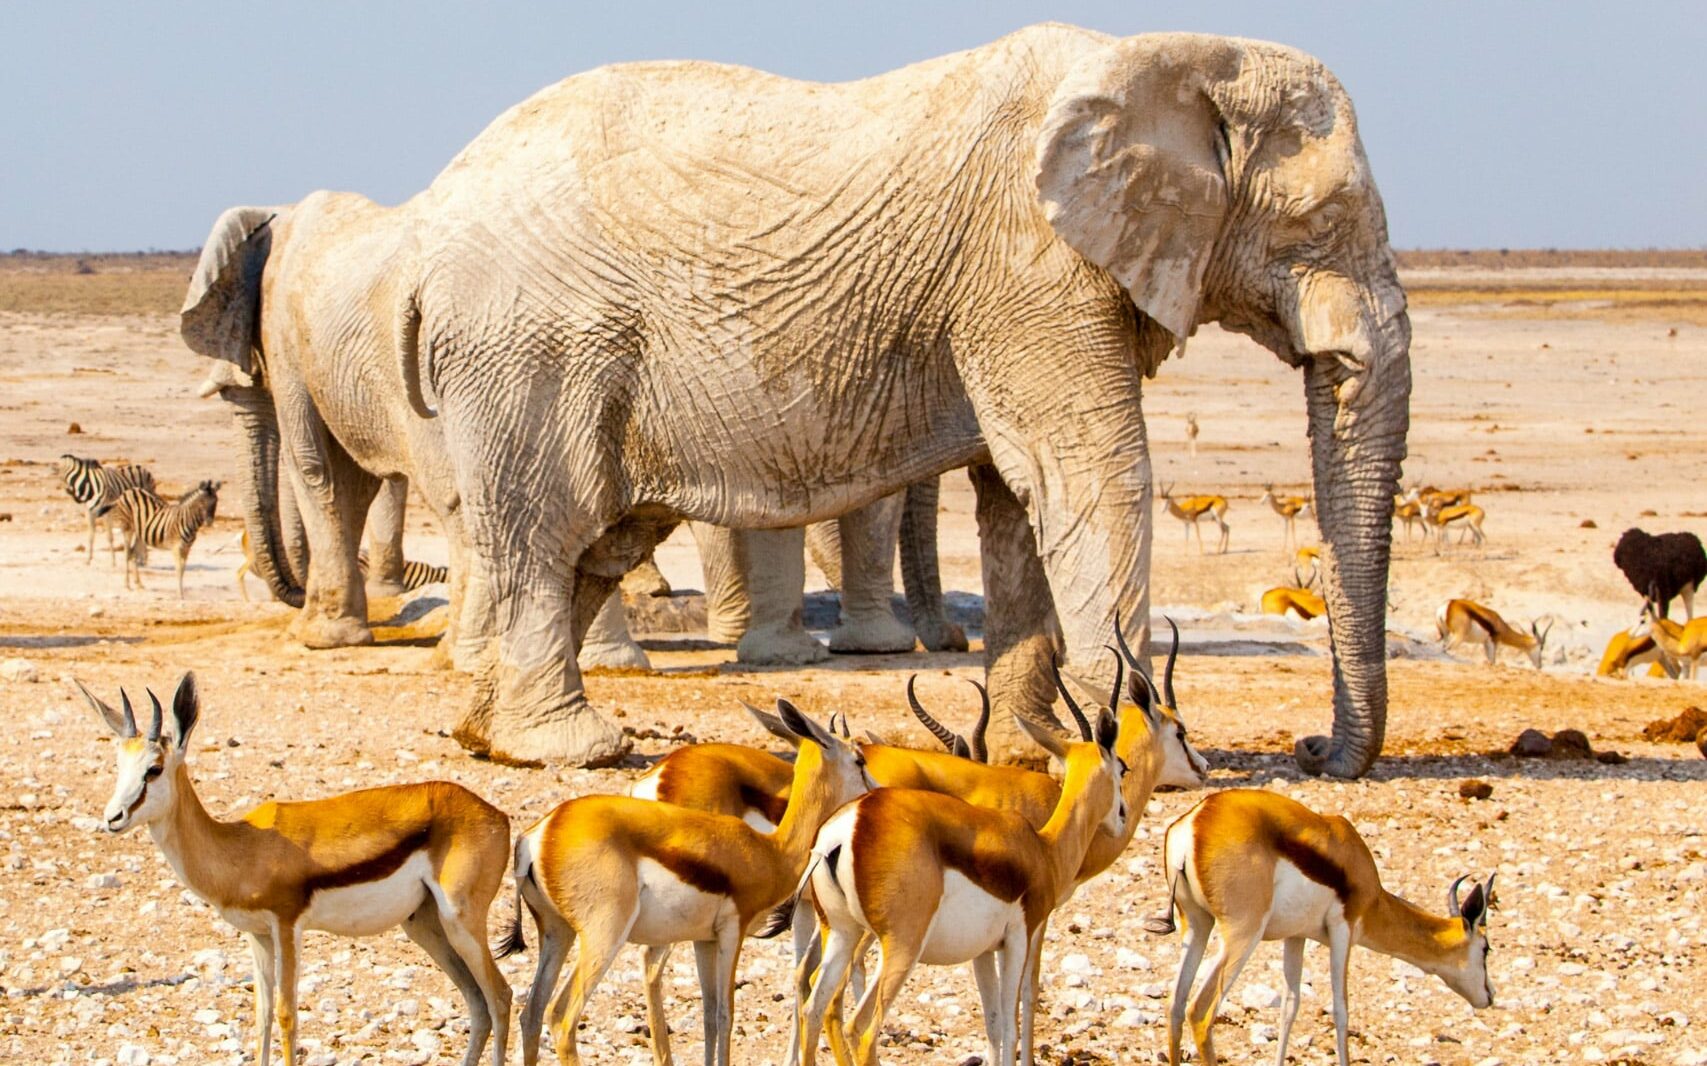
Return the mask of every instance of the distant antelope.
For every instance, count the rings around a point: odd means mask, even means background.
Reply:
[[[487,911],[501,883],[510,830],[507,815],[457,784],[434,782],[369,789],[306,802],[266,802],[232,823],[216,820],[202,807],[185,764],[186,745],[201,713],[194,674],[185,674],[172,700],[172,732],[164,735],[161,705],[151,692],[152,718],[146,734],[139,734],[128,696],[121,692],[122,713],[101,701],[78,681],[77,688],[117,738],[117,782],[105,811],[105,827],[114,835],[144,824],[181,882],[247,937],[253,952],[259,1064],[269,1063],[275,1010],[287,1066],[295,1064],[298,951],[305,929],[354,937],[371,936],[400,926],[454,982],[470,1010],[470,1042],[463,1066],[476,1064],[489,1037],[494,1037],[492,1064],[504,1063],[512,994],[487,949]]]
[[[151,471],[136,465],[103,466],[98,460],[81,458],[63,453],[58,470],[59,479],[74,501],[85,506],[87,512],[89,537],[86,564],[92,563],[97,523],[97,511],[115,502],[125,490],[135,488],[155,492],[155,481]],[[113,520],[109,517],[106,522],[110,563],[116,562],[117,556],[113,536]]]
[[[1527,634],[1513,628],[1495,611],[1468,599],[1450,599],[1437,611],[1437,627],[1446,651],[1458,643],[1476,642],[1483,646],[1489,666],[1496,664],[1499,646],[1511,647],[1527,654],[1537,670],[1542,669],[1544,645],[1553,623],[1540,630],[1533,621]]]
[[[1198,453],[1198,439],[1200,431],[1197,416],[1194,412],[1186,415],[1186,435],[1188,443],[1189,453],[1192,457],[1196,457]]]
[[[1403,495],[1394,495],[1394,517],[1404,523],[1406,542],[1410,541],[1413,526],[1417,527],[1425,537],[1429,537],[1429,525],[1418,495],[1414,492]]]
[[[1219,495],[1200,495],[1173,499],[1170,485],[1162,487],[1160,494],[1168,513],[1184,523],[1188,544],[1193,531],[1197,532],[1200,555],[1205,553],[1199,522],[1206,518],[1218,525],[1220,532],[1218,554],[1225,554],[1228,549],[1230,533],[1225,517],[1228,506],[1227,498]]]
[[[1596,672],[1597,677],[1628,677],[1631,669],[1644,663],[1650,665],[1649,676],[1677,677],[1677,667],[1664,653],[1651,634],[1635,635],[1631,631],[1619,630],[1610,639]]]
[[[530,911],[540,934],[535,977],[520,1023],[524,1060],[530,1066],[537,1061],[542,1016],[571,944],[581,941],[572,981],[550,1002],[551,1026],[559,1062],[578,1063],[575,1035],[590,995],[626,943],[645,944],[646,989],[655,1060],[669,1062],[668,1024],[662,1002],[662,970],[673,944],[694,940],[702,999],[706,1064],[729,1066],[736,967],[743,938],[754,933],[768,914],[791,898],[806,871],[815,833],[834,811],[873,785],[859,750],[778,699],[779,716],[800,741],[787,806],[774,830],[762,834],[739,818],[624,796],[587,796],[565,802],[523,833],[515,846],[518,919],[500,954],[521,949],[520,908]]]
[[[1457,526],[1468,533],[1476,546],[1482,546],[1486,540],[1481,526],[1485,514],[1480,507],[1472,503],[1452,504],[1432,504],[1424,502],[1424,520],[1435,533],[1435,550],[1437,554],[1445,542],[1447,532],[1452,526]],[[1460,544],[1464,540],[1461,533]]]
[[[135,488],[127,490],[113,503],[104,505],[97,511],[97,518],[111,514],[124,532],[126,543],[125,589],[130,589],[133,573],[138,590],[143,588],[141,573],[145,549],[150,548],[171,548],[175,560],[179,599],[184,597],[183,578],[188,555],[201,529],[212,523],[216,513],[220,481],[204,481],[174,502],[166,502],[149,491]]]
[[[1278,515],[1283,518],[1285,525],[1283,541],[1283,549],[1294,547],[1297,541],[1296,530],[1296,520],[1301,514],[1310,509],[1311,503],[1308,497],[1296,496],[1276,497],[1272,483],[1265,485],[1265,491],[1259,502],[1266,504]]]
[[[1294,567],[1294,585],[1271,588],[1262,595],[1261,613],[1284,616],[1290,612],[1307,621],[1326,614],[1325,603],[1322,597],[1310,591],[1307,582]]]
[[[1466,505],[1471,503],[1473,494],[1469,488],[1441,489],[1430,484],[1414,490],[1413,495],[1427,507],[1441,507]]]
[[[1632,634],[1639,636],[1650,636],[1667,658],[1673,662],[1682,676],[1692,680],[1696,678],[1700,659],[1707,651],[1707,615],[1682,624],[1664,618],[1654,617],[1652,603],[1644,606],[1645,620]]]
[[[1261,941],[1284,940],[1283,969],[1285,985],[1276,1062],[1286,1064],[1289,1035],[1300,1006],[1304,944],[1309,939],[1329,946],[1336,1049],[1339,1066],[1348,1066],[1346,974],[1350,950],[1357,945],[1407,962],[1438,977],[1478,1010],[1491,1005],[1495,996],[1487,973],[1487,913],[1492,901],[1493,876],[1460,901],[1461,876],[1448,890],[1448,917],[1437,917],[1385,890],[1368,848],[1345,817],[1323,816],[1282,795],[1263,790],[1231,789],[1211,794],[1169,828],[1164,843],[1164,870],[1170,894],[1170,914],[1150,924],[1151,932],[1173,933],[1177,914],[1185,945],[1169,1010],[1169,1064],[1180,1065],[1183,1028],[1188,1017],[1201,1063],[1212,1066],[1217,1060],[1211,1035],[1218,1007]],[[1221,948],[1194,999],[1187,1001],[1213,929],[1220,929]]]
[[[1304,588],[1311,588],[1319,586],[1321,578],[1320,553],[1320,545],[1308,545],[1298,548],[1294,555],[1294,564],[1295,576],[1302,571],[1307,571],[1308,575],[1299,585]]]

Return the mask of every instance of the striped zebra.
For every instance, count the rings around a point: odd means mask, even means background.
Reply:
[[[96,511],[103,506],[115,502],[124,491],[134,488],[155,492],[154,476],[146,468],[134,465],[103,466],[98,460],[81,458],[68,454],[62,454],[57,474],[65,489],[74,501],[85,506],[87,511],[89,536],[86,564],[91,563],[95,544],[97,520]],[[113,537],[113,525],[110,518],[106,523],[110,563],[116,562],[116,549]]]
[[[448,580],[448,567],[412,560],[404,560],[402,583],[406,591],[414,591],[432,583],[442,583]],[[236,569],[235,576],[240,592],[245,602],[251,602],[247,592],[245,578],[253,569],[253,553],[246,528],[241,536],[241,544],[244,557]],[[368,562],[366,551],[358,551],[357,564],[362,573],[366,575]]]
[[[183,578],[187,556],[201,529],[213,521],[217,506],[220,481],[204,481],[174,502],[167,502],[143,489],[128,489],[113,503],[102,508],[97,517],[111,513],[125,531],[126,550],[125,587],[131,588],[131,575],[135,573],[136,587],[142,590],[141,560],[144,549],[152,547],[172,550],[176,564],[179,598],[183,598]]]

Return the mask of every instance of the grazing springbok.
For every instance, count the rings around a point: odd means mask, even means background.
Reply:
[[[1322,597],[1309,589],[1308,584],[1295,566],[1294,571],[1294,585],[1271,588],[1262,595],[1260,608],[1262,613],[1283,616],[1291,613],[1306,621],[1322,616],[1325,612],[1325,603]]]
[[[1628,678],[1632,668],[1645,664],[1649,665],[1649,676],[1664,676],[1673,678],[1677,676],[1677,665],[1666,656],[1651,634],[1636,635],[1628,630],[1619,630],[1610,638],[1595,676]]]
[[[1645,620],[1632,632],[1638,636],[1649,636],[1675,667],[1677,672],[1674,676],[1684,676],[1693,681],[1697,676],[1700,657],[1707,653],[1707,616],[1692,619],[1685,625],[1656,615],[1651,600],[1644,608]]]
[[[1284,520],[1283,551],[1295,547],[1297,543],[1296,524],[1298,517],[1310,508],[1311,502],[1309,498],[1301,496],[1291,496],[1277,497],[1274,491],[1274,487],[1271,483],[1265,485],[1265,491],[1260,500]]]
[[[1494,996],[1487,972],[1487,910],[1492,901],[1493,877],[1460,902],[1461,876],[1448,891],[1449,916],[1437,917],[1385,890],[1370,852],[1349,821],[1339,816],[1325,817],[1284,796],[1263,790],[1233,789],[1212,793],[1169,827],[1164,841],[1164,870],[1170,894],[1170,914],[1149,924],[1153,933],[1173,933],[1177,914],[1185,945],[1169,1012],[1168,1062],[1181,1064],[1182,1029],[1189,1016],[1201,1066],[1217,1063],[1211,1032],[1218,1007],[1261,941],[1284,940],[1283,970],[1286,984],[1276,1062],[1285,1066],[1289,1035],[1299,1007],[1304,945],[1310,939],[1329,946],[1336,1047],[1339,1066],[1348,1066],[1346,978],[1349,951],[1356,945],[1402,960],[1438,977],[1478,1010],[1492,1004]],[[1212,931],[1220,929],[1221,948],[1188,1010],[1188,998]]]
[[[779,718],[799,742],[787,805],[773,831],[760,833],[740,818],[626,796],[587,796],[561,804],[517,838],[514,869],[518,895],[517,921],[500,954],[521,949],[520,910],[525,903],[540,933],[535,975],[520,1024],[525,1064],[537,1062],[542,1016],[570,946],[579,938],[579,952],[572,979],[550,1004],[553,1041],[560,1063],[578,1063],[575,1034],[590,995],[625,943],[645,944],[645,979],[654,1058],[659,1064],[672,1061],[662,990],[664,965],[675,942],[694,941],[703,1004],[705,1061],[709,1066],[729,1066],[736,968],[743,938],[757,931],[761,921],[794,893],[806,870],[817,829],[835,810],[873,786],[858,749],[778,699]],[[784,927],[773,918],[772,934]]]
[[[1449,651],[1459,643],[1475,642],[1482,645],[1490,667],[1496,663],[1500,646],[1510,647],[1526,653],[1537,670],[1542,670],[1544,645],[1553,623],[1540,630],[1533,621],[1527,634],[1513,628],[1495,611],[1468,599],[1450,599],[1437,612],[1437,628],[1445,650]]]
[[[1197,532],[1200,555],[1205,551],[1199,523],[1206,518],[1219,526],[1218,554],[1225,554],[1228,550],[1230,531],[1225,517],[1228,507],[1228,499],[1219,495],[1198,495],[1175,499],[1172,495],[1172,484],[1160,489],[1160,495],[1169,514],[1181,521],[1185,525],[1186,539],[1189,544],[1193,531]]]
[[[875,938],[881,955],[877,973],[860,999],[850,1034],[855,1062],[875,1066],[877,1042],[885,1016],[915,965],[974,964],[992,1063],[1014,1063],[1021,1036],[1021,1014],[1033,1005],[1041,943],[1050,914],[1072,894],[1082,862],[1098,828],[1114,838],[1123,835],[1129,814],[1120,788],[1125,768],[1115,753],[1118,724],[1106,708],[1098,714],[1093,742],[1072,743],[1050,729],[1024,718],[1016,719],[1029,735],[1066,766],[1059,802],[1041,830],[1015,813],[989,810],[940,793],[894,788],[876,789],[836,814],[819,832],[808,877],[819,922],[823,959],[811,982],[812,994],[801,1012],[799,1047],[805,1063],[815,1062],[820,1027],[869,936]]]
[[[198,799],[185,762],[187,744],[200,713],[194,674],[185,674],[172,699],[172,732],[163,734],[162,707],[150,691],[153,715],[146,733],[139,733],[128,696],[121,691],[122,712],[114,710],[77,681],[76,686],[117,738],[117,782],[105,812],[106,829],[115,834],[144,824],[182,883],[247,937],[253,952],[259,1064],[269,1063],[272,1025],[277,1016],[285,1064],[295,1065],[298,957],[303,931],[320,930],[351,937],[370,936],[400,926],[451,979],[469,1007],[470,1041],[463,1063],[474,1066],[491,1036],[493,1066],[505,1062],[511,992],[487,948],[487,911],[500,886],[509,843],[509,817],[457,783],[434,782],[369,789],[312,801],[263,803],[232,823],[213,819]]]

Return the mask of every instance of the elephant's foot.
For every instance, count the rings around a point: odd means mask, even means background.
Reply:
[[[1294,755],[1300,769],[1309,774],[1351,779],[1357,778],[1368,772],[1374,761],[1374,756],[1348,746],[1336,746],[1333,737],[1315,735],[1296,740]]]
[[[829,658],[829,651],[797,623],[791,626],[763,627],[748,630],[739,640],[736,653],[738,662],[755,665],[805,665],[822,662]]]
[[[651,663],[645,650],[631,638],[624,635],[621,639],[583,644],[577,656],[578,665],[583,670],[595,667],[619,669],[651,669]]]
[[[992,764],[1015,766],[1036,770],[1048,770],[1048,754],[1018,726],[1011,714],[998,714],[993,716],[986,735],[989,759]]]
[[[507,713],[495,707],[488,721],[489,729],[480,742],[484,744],[484,755],[496,762],[517,765],[565,764],[583,768],[597,768],[618,764],[630,751],[633,744],[621,729],[606,720],[583,697],[543,712],[530,710],[524,714]],[[462,732],[459,728],[457,739],[462,743]]]
[[[368,645],[374,642],[373,634],[366,622],[346,617],[310,616],[302,613],[298,618],[291,631],[293,636],[310,649],[319,650]]]
[[[853,613],[844,611],[841,623],[830,633],[829,646],[831,652],[845,654],[882,654],[911,652],[914,648],[916,635],[912,627],[900,621],[886,605],[878,609]]]
[[[969,648],[969,641],[962,627],[944,618],[915,619],[914,625],[919,641],[927,651],[966,652]]]

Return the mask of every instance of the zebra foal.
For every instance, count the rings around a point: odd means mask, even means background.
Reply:
[[[183,577],[188,554],[200,530],[212,522],[216,512],[220,482],[204,481],[174,502],[167,502],[150,492],[140,489],[127,489],[114,503],[101,507],[96,517],[111,515],[125,532],[126,550],[125,587],[129,590],[133,572],[138,590],[142,588],[141,569],[143,555],[147,548],[171,549],[176,565],[179,599],[184,598]]]

